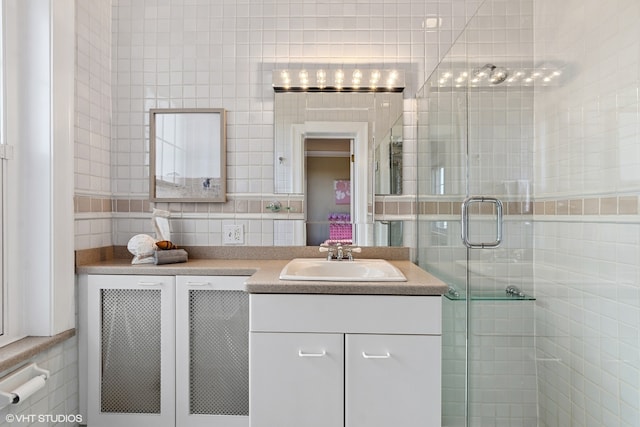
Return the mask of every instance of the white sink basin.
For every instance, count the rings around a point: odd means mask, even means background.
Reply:
[[[318,258],[298,258],[290,261],[282,270],[279,277],[282,280],[315,281],[381,282],[394,281],[406,281],[406,277],[394,266],[385,260],[379,259],[359,259],[351,261],[347,260],[329,260]]]

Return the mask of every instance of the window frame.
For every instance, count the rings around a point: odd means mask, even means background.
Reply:
[[[0,323],[0,345],[6,338],[6,332],[5,327],[8,323],[6,302],[8,301],[7,294],[7,271],[5,267],[9,265],[6,257],[8,252],[8,248],[5,230],[7,214],[4,207],[9,206],[6,202],[8,180],[6,174],[8,159],[8,147],[6,142],[5,123],[5,72],[4,68],[5,62],[5,50],[4,45],[5,35],[4,31],[5,27],[4,16],[4,1],[0,6],[0,143],[2,147],[0,159]]]
[[[9,107],[12,103],[11,95],[17,99],[17,95],[12,95],[7,81],[9,73],[7,67],[10,60],[9,55],[9,49],[6,44],[9,38],[7,33],[11,24],[7,18],[12,7],[3,1],[0,5],[0,153],[0,178],[0,274],[2,297],[1,306],[2,328],[0,336],[0,347],[4,346],[25,337],[24,300],[24,292],[18,284],[18,273],[12,253],[16,253],[18,249],[16,233],[11,231],[16,229],[19,216],[18,211],[17,189],[9,184],[16,181],[17,183],[13,147],[10,143],[9,133],[7,128]]]

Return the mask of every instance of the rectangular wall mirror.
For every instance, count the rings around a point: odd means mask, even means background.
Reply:
[[[150,200],[156,202],[226,202],[226,115],[224,109],[150,109]]]

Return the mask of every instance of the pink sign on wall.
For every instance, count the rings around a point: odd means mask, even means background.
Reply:
[[[335,201],[336,205],[346,205],[350,204],[351,189],[349,180],[335,180],[334,183]]]

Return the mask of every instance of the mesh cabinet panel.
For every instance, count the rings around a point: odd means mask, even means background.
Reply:
[[[189,290],[189,320],[190,364],[189,369],[190,413],[194,414],[248,416],[249,410],[248,363],[249,297],[245,292],[226,290]]]
[[[101,412],[124,413],[160,413],[161,405],[161,290],[106,289],[101,290],[102,311],[101,334],[102,339]]]

